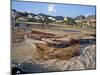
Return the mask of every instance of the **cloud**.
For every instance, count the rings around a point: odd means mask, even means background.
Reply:
[[[48,11],[51,15],[51,13],[55,13],[56,12],[55,5],[53,4],[49,4],[48,7]]]

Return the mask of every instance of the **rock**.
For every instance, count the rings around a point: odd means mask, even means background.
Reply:
[[[24,66],[20,67],[23,69],[21,70],[18,68],[18,70],[16,67],[15,65],[15,70],[14,73],[15,72],[19,71],[22,72],[24,71],[25,73],[26,71],[31,73],[40,72],[46,72],[61,71],[76,70],[92,69],[93,69],[97,68],[96,67],[95,63],[96,65],[96,60],[94,59],[96,59],[95,55],[96,57],[95,52],[95,45],[91,45],[93,46],[89,46],[85,48],[80,56],[75,56],[68,60],[64,60],[58,59],[59,58],[44,60],[46,59],[42,60],[32,60],[36,63],[29,63],[25,62],[28,64],[21,64]],[[16,69],[17,69],[17,70],[17,71],[16,71]],[[13,69],[14,71],[14,68]]]
[[[58,61],[53,64],[54,66],[56,63],[59,63],[59,65],[61,65],[62,66],[62,68],[60,66],[59,69],[61,69],[61,70],[82,70],[82,69],[95,69],[96,68],[96,60],[95,59],[97,58],[95,56],[97,56],[95,55],[95,45],[89,46],[85,48],[84,52],[83,52],[83,54],[79,56],[74,57],[69,60],[65,62],[65,64],[62,63],[63,62],[63,60],[62,61]],[[60,62],[60,63],[59,63]],[[57,67],[58,67],[58,66]]]
[[[84,49],[82,54],[80,56],[76,56],[68,60],[53,59],[45,60],[42,62],[42,66],[44,63],[44,67],[49,68],[47,69],[52,69],[50,68],[55,69],[62,71],[71,70],[77,70],[90,69],[95,69],[96,67],[96,60],[94,59],[96,59],[95,55],[96,57],[95,52],[95,45],[91,45],[93,46],[89,46]],[[40,63],[41,65],[41,62]]]
[[[83,65],[84,64],[86,69],[94,69],[96,66],[96,52],[95,45],[90,46],[86,47],[84,51],[83,50],[83,54],[79,57],[78,56],[78,61],[79,59],[82,63],[83,61]]]
[[[75,56],[78,56],[80,53],[79,49],[79,45],[78,44],[70,46],[71,47],[61,48],[55,48],[51,47],[47,44],[42,44],[44,43],[40,44],[42,43],[38,43],[36,44],[37,48],[38,52],[37,50],[39,56],[43,58],[40,59],[57,59],[55,58],[60,59],[67,60]]]

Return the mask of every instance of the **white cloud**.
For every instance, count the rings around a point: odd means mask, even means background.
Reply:
[[[53,4],[49,4],[48,7],[48,11],[50,14],[56,12],[55,5]]]

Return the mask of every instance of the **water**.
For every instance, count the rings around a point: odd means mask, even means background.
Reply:
[[[96,39],[95,38],[93,39],[80,39],[79,41],[80,45],[91,45],[96,43]]]
[[[80,39],[80,54],[82,54],[84,49],[89,46],[90,46],[94,44],[96,44],[96,39]]]

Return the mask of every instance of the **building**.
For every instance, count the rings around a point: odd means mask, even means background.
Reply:
[[[89,16],[84,19],[77,19],[74,21],[78,24],[77,25],[87,26],[96,27],[96,16],[95,15],[91,15]]]
[[[47,18],[53,21],[55,21],[57,20],[53,17],[49,17]]]
[[[64,21],[67,21],[68,19],[68,17],[64,17]]]
[[[30,14],[29,13],[27,17],[29,18],[33,18],[34,17]]]
[[[92,16],[88,16],[85,20],[87,21],[87,25],[89,25],[93,27],[96,27],[96,16],[90,15]]]
[[[34,17],[34,19],[39,20],[40,19],[44,20],[43,16],[40,16],[38,15]]]
[[[16,20],[19,22],[27,22],[27,18],[23,17],[20,17]]]

